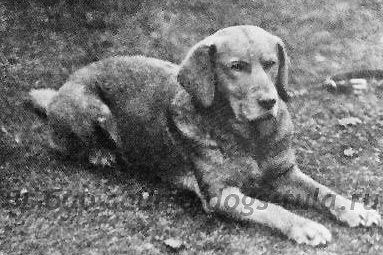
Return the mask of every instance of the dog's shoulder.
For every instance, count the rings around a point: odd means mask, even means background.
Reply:
[[[197,148],[201,146],[206,148],[209,147],[215,147],[218,145],[212,139],[203,124],[203,118],[197,111],[193,103],[192,96],[181,87],[178,92],[175,96],[170,106],[170,125],[175,126],[173,131],[174,135],[187,144],[190,144],[193,148]]]

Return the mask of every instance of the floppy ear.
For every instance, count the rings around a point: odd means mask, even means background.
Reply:
[[[215,86],[214,61],[216,50],[216,46],[213,44],[207,44],[202,42],[198,44],[190,50],[184,61],[181,64],[181,66],[177,76],[178,81],[192,97],[195,100],[204,107],[207,107],[211,105],[214,98]]]
[[[277,49],[278,47],[278,52],[279,64],[278,73],[276,81],[276,86],[278,93],[282,100],[286,102],[290,100],[290,96],[287,90],[288,78],[288,61],[284,43],[278,37]]]

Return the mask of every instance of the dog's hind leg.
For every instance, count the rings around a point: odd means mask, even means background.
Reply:
[[[119,149],[120,143],[118,136],[117,127],[112,114],[108,106],[98,98],[98,96],[89,92],[80,84],[65,84],[65,89],[61,90],[55,98],[48,106],[47,113],[49,123],[52,128],[52,146],[70,157],[83,159],[84,157],[92,163],[98,164],[109,165],[108,160],[103,159],[103,156],[114,162],[112,154],[105,151]]]

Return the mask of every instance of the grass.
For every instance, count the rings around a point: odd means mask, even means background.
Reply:
[[[128,170],[102,169],[64,160],[48,150],[46,139],[47,128],[38,118],[22,107],[23,95],[32,88],[60,87],[71,72],[91,62],[108,56],[141,54],[161,58],[179,63],[193,44],[220,28],[240,24],[258,25],[283,38],[288,48],[291,64],[291,87],[298,95],[290,105],[296,132],[295,144],[298,162],[306,172],[322,183],[349,197],[356,193],[377,195],[381,208],[383,191],[383,89],[378,81],[370,81],[368,90],[359,95],[327,93],[319,84],[326,76],[341,72],[369,68],[377,69],[383,65],[383,25],[382,4],[379,0],[361,1],[310,1],[274,0],[217,2],[205,0],[181,1],[142,1],[138,4],[133,1],[111,0],[89,4],[73,1],[74,7],[67,6],[65,0],[51,1],[0,1],[0,8],[0,128],[0,254],[253,254],[382,254],[382,229],[351,229],[318,212],[291,208],[296,212],[324,224],[333,232],[333,241],[328,247],[317,249],[295,244],[273,230],[262,226],[236,222],[222,217],[212,217],[204,213],[200,203],[194,195],[167,187],[155,181],[144,181],[136,176],[131,178]],[[184,243],[182,250],[174,251],[164,245],[167,238],[176,238]],[[355,126],[341,127],[337,120],[347,117],[357,117],[363,122]],[[358,153],[351,157],[343,155],[346,148],[352,148]],[[29,195],[29,203],[23,204],[15,196],[21,192],[21,199]],[[60,197],[61,204],[57,207],[54,195]],[[55,191],[52,196],[47,201],[47,191]]]

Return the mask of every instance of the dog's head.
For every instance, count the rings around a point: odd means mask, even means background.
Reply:
[[[220,94],[228,101],[237,120],[242,121],[250,121],[259,120],[277,115],[279,100],[287,101],[289,97],[286,89],[287,81],[287,58],[283,42],[277,37],[256,26],[235,26],[220,30],[197,44],[192,48],[182,63],[177,77],[179,82],[194,99],[199,104],[203,107],[209,107],[213,102],[216,94]]]

